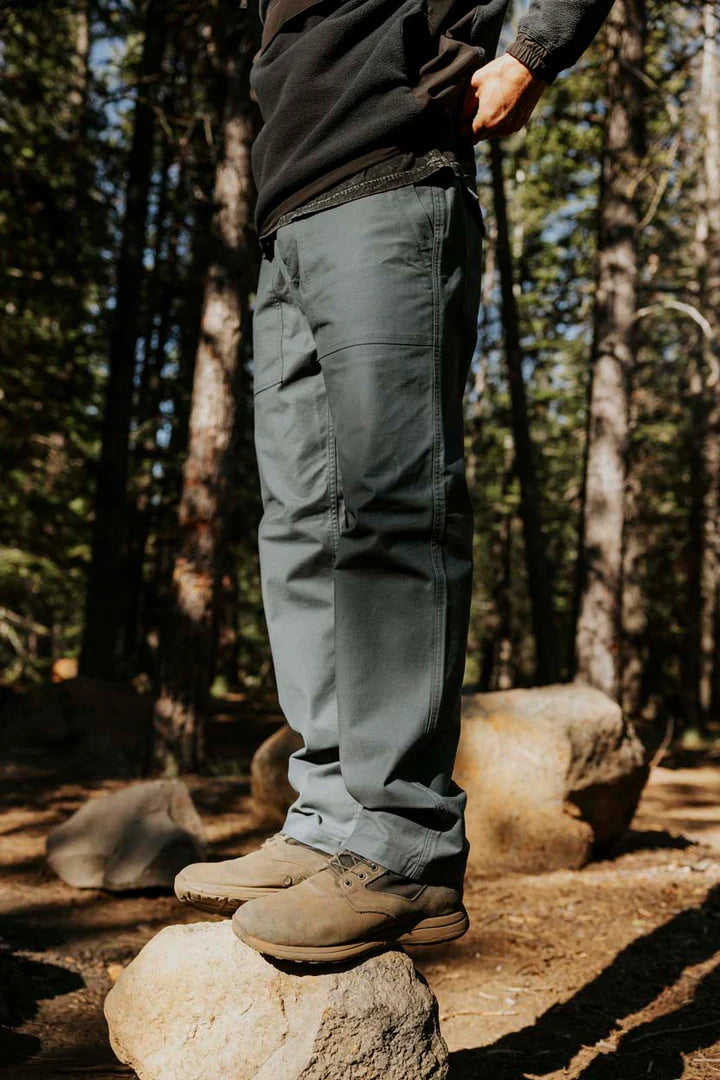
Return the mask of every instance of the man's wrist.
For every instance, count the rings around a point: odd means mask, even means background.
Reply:
[[[506,52],[525,66],[533,75],[547,84],[552,83],[559,74],[550,61],[550,54],[546,48],[538,42],[524,34],[520,33],[508,47]]]

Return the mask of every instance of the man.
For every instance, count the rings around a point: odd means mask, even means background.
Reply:
[[[493,61],[508,0],[260,0],[265,31],[250,79],[265,121],[252,153],[259,195],[256,219],[263,255],[254,316],[256,442],[264,505],[259,537],[263,594],[281,706],[305,744],[290,760],[289,778],[297,794],[281,833],[245,858],[187,867],[176,880],[178,898],[233,917],[234,931],[249,945],[274,957],[301,961],[339,961],[394,943],[435,943],[453,940],[468,929],[461,891],[468,849],[463,826],[465,795],[452,781],[471,590],[472,512],[464,475],[462,396],[476,341],[483,223],[475,191],[473,141],[519,130],[558,71],[574,63],[596,34],[613,0],[532,0],[505,55]]]

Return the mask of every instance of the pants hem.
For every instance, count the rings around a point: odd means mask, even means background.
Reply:
[[[419,845],[405,845],[404,850],[400,850],[403,841],[402,828],[398,830],[397,843],[390,843],[373,834],[372,830],[366,831],[359,826],[346,841],[346,846],[355,853],[376,862],[385,868],[397,874],[418,881],[429,880],[428,869],[432,864],[432,858],[428,858],[428,853],[435,850],[437,843],[437,834],[429,833]],[[441,883],[433,878],[433,883]]]
[[[332,837],[329,833],[323,832],[314,828],[298,828],[299,823],[292,823],[287,818],[280,832],[301,843],[331,855],[335,854],[347,844],[345,839]]]

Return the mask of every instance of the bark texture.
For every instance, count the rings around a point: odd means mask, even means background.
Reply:
[[[140,328],[140,314],[148,205],[154,152],[155,116],[165,44],[165,5],[159,0],[149,0],[146,7],[144,45],[138,73],[139,89],[134,114],[133,133],[128,162],[125,212],[117,270],[115,314],[111,341],[100,459],[95,499],[95,511],[80,668],[83,674],[106,679],[119,679],[125,675],[127,578],[129,435],[132,412],[136,349]]]
[[[493,192],[497,230],[497,258],[500,275],[506,359],[511,396],[512,424],[515,449],[515,465],[520,485],[520,510],[523,526],[534,639],[536,652],[536,678],[539,683],[553,682],[559,678],[559,650],[550,574],[540,512],[540,496],[536,465],[536,451],[531,437],[526,394],[522,370],[522,355],[517,308],[513,288],[512,260],[504,184],[502,148],[496,139],[491,144],[491,163]]]
[[[588,424],[588,440],[584,491],[581,594],[576,632],[576,676],[617,699],[620,695],[621,671],[621,611],[623,548],[631,376],[634,362],[638,274],[637,238],[640,214],[636,189],[644,154],[643,83],[645,20],[643,0],[617,0],[607,23],[608,67],[608,102],[600,211],[594,344]]]
[[[153,765],[162,774],[170,775],[199,769],[204,759],[204,723],[215,666],[219,597],[227,519],[230,508],[229,475],[235,436],[236,394],[240,370],[240,342],[247,299],[248,229],[251,219],[252,187],[249,152],[254,123],[247,90],[248,44],[226,42],[227,91],[222,150],[215,181],[214,251],[208,270],[194,376],[188,446],[179,516],[180,546],[174,562],[171,604],[161,643],[161,690],[154,712]]]
[[[711,330],[702,336],[700,377],[703,384],[704,418],[702,475],[703,487],[701,543],[698,695],[699,719],[704,727],[713,706],[717,667],[718,590],[720,586],[720,58],[718,54],[718,40],[720,36],[720,14],[715,3],[705,3],[704,8],[704,41],[700,96],[700,104],[703,127],[703,197],[700,202],[696,239],[696,251],[698,260],[700,304]]]

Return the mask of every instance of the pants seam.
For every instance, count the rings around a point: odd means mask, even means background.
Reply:
[[[279,386],[283,385],[285,369],[284,356],[285,325],[283,311],[283,304],[278,298],[278,303],[280,323],[279,348],[280,358],[280,371]]]
[[[282,383],[283,373],[282,347],[283,331],[282,301],[276,289],[277,281],[278,267],[276,263],[270,291],[271,297],[270,306],[277,311],[279,349],[280,357],[280,369],[279,378],[276,371],[269,380],[258,386],[254,375],[253,381],[253,399],[268,389],[275,387]],[[269,266],[273,264],[268,260]]]
[[[433,210],[433,239],[431,265],[431,275],[433,304],[431,373],[432,417],[433,430],[431,467],[432,511],[430,548],[434,580],[434,614],[432,672],[425,735],[436,727],[442,697],[443,665],[445,642],[444,624],[445,620],[446,594],[445,568],[440,543],[445,528],[445,502],[443,482],[443,435],[441,379],[442,357],[441,310],[441,262],[444,227],[443,202],[443,191],[434,185],[430,188]],[[431,850],[436,847],[440,831],[427,828],[422,849],[408,876],[412,877],[423,870],[429,861]],[[430,794],[437,812],[441,812],[441,805],[431,790],[418,785]]]
[[[333,422],[329,402],[326,397],[327,456],[329,507],[331,531],[331,539],[333,555],[333,565],[337,557],[339,541],[338,493],[337,472],[337,458],[336,443]]]
[[[390,346],[402,348],[409,347],[432,347],[432,341],[420,335],[405,335],[395,340],[357,338],[335,347],[324,353],[318,353],[317,359],[320,363],[341,352],[361,346]]]
[[[431,556],[434,578],[433,670],[426,733],[434,729],[437,719],[441,696],[444,637],[443,617],[446,597],[446,587],[443,560],[439,542],[444,532],[445,506],[442,471],[443,455],[442,406],[440,379],[441,364],[440,283],[441,232],[442,218],[440,203],[441,192],[433,186],[432,190],[433,202],[434,228],[432,260],[433,321],[432,380],[432,405],[433,443],[431,471],[432,475],[432,503]]]
[[[329,510],[331,534],[333,580],[333,613],[334,625],[337,626],[337,612],[335,606],[335,582],[334,569],[339,549],[340,527],[338,501],[338,466],[337,443],[329,398],[326,391],[327,468],[328,472],[328,493],[330,504]],[[333,681],[336,715],[338,719],[338,762],[342,778],[342,756],[340,748],[341,734],[340,730],[336,672],[337,650],[334,640],[333,645],[333,662],[335,675]],[[358,800],[354,800],[355,804],[351,827],[346,836],[333,840],[342,848],[355,828],[363,808]]]

